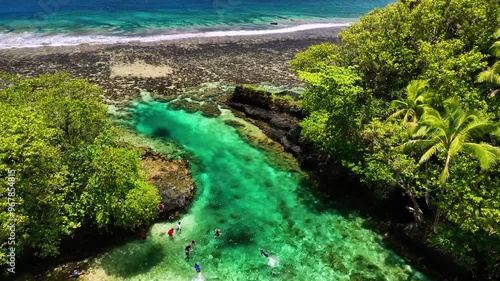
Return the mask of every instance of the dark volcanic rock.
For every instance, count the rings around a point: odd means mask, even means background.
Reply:
[[[253,106],[264,109],[270,109],[272,104],[272,93],[250,87],[241,86],[237,86],[234,91],[233,95],[231,97],[230,102],[236,103],[240,103]]]

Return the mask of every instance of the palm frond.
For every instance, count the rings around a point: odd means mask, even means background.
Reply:
[[[446,134],[447,130],[447,126],[445,121],[437,110],[434,109],[429,107],[430,108],[424,108],[424,112],[421,117],[420,122],[423,126],[428,126],[426,127],[432,128],[441,132],[441,134],[447,135]]]
[[[412,138],[418,139],[424,137],[424,136],[428,136],[429,131],[431,130],[429,127],[421,125],[422,124],[415,124],[416,126],[417,131],[412,134]],[[408,122],[407,125],[409,124]]]
[[[419,161],[419,164],[421,164],[427,161],[434,155],[439,151],[444,149],[444,147],[443,143],[437,143],[434,145],[425,152],[421,157]]]
[[[488,133],[490,133],[495,132],[498,128],[498,126],[489,120],[485,118],[480,118],[476,116],[476,119],[473,120],[469,123],[468,123],[466,127],[462,129],[459,136],[456,136],[465,140],[469,139],[471,137],[480,137]]]
[[[409,100],[416,101],[419,96],[423,93],[424,93],[426,89],[429,85],[429,80],[413,80],[407,85],[406,90],[407,99]]]
[[[392,102],[391,100],[390,106],[393,108],[407,108],[408,106],[408,104],[406,102],[398,100],[393,100]]]
[[[448,155],[452,156],[456,154],[462,149],[463,143],[463,139],[456,137],[452,139],[450,144],[448,148]]]
[[[464,151],[472,155],[479,160],[481,169],[488,169],[500,159],[500,148],[491,145],[486,143],[479,143],[481,144],[467,142],[463,144]]]
[[[418,101],[423,104],[425,103],[429,104],[429,101],[433,99],[435,95],[434,91],[426,90],[420,94],[418,98],[417,96],[417,101]]]
[[[402,110],[399,110],[394,113],[390,116],[388,117],[387,121],[391,121],[395,119],[399,118],[406,113],[406,110],[404,109],[400,109]]]
[[[495,73],[500,74],[500,61],[496,61],[491,67],[491,68]]]
[[[482,83],[484,82],[496,84],[500,84],[500,74],[493,69],[492,68],[488,68],[488,69],[481,72],[477,77],[476,81]]]
[[[500,28],[498,28],[494,33],[494,35],[493,33],[494,38],[500,38]]]
[[[500,41],[495,41],[497,42],[494,42],[490,48],[491,52],[493,56],[500,57]]]
[[[406,152],[416,150],[426,149],[438,143],[438,140],[411,140],[401,145],[401,147],[405,153]]]

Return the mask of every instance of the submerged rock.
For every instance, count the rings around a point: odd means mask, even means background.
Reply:
[[[200,102],[194,101],[190,101],[183,99],[179,99],[181,100],[176,100],[169,103],[168,106],[169,109],[178,110],[184,110],[189,113],[194,113],[200,111],[204,116],[209,117],[218,117],[221,113],[218,107],[214,102],[208,101]]]

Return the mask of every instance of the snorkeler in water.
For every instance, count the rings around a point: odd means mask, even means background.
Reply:
[[[260,252],[264,257],[269,258],[269,257],[268,253],[261,249]]]
[[[204,280],[204,278],[201,272],[201,270],[200,266],[196,263],[195,262],[194,268],[198,275],[199,280]]]

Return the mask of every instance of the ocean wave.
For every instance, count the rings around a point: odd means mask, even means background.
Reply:
[[[240,30],[218,31],[198,32],[174,34],[162,34],[142,36],[94,35],[96,34],[83,35],[59,34],[51,34],[53,35],[31,33],[27,32],[23,33],[0,33],[0,49],[25,48],[33,48],[45,46],[71,46],[83,44],[109,44],[139,42],[156,42],[180,39],[197,38],[223,37],[230,36],[249,36],[288,33],[308,30],[325,28],[340,27],[346,27],[350,25],[350,22],[344,22],[342,23],[326,23],[304,24],[295,26],[280,28],[278,25],[275,29],[253,30]]]

